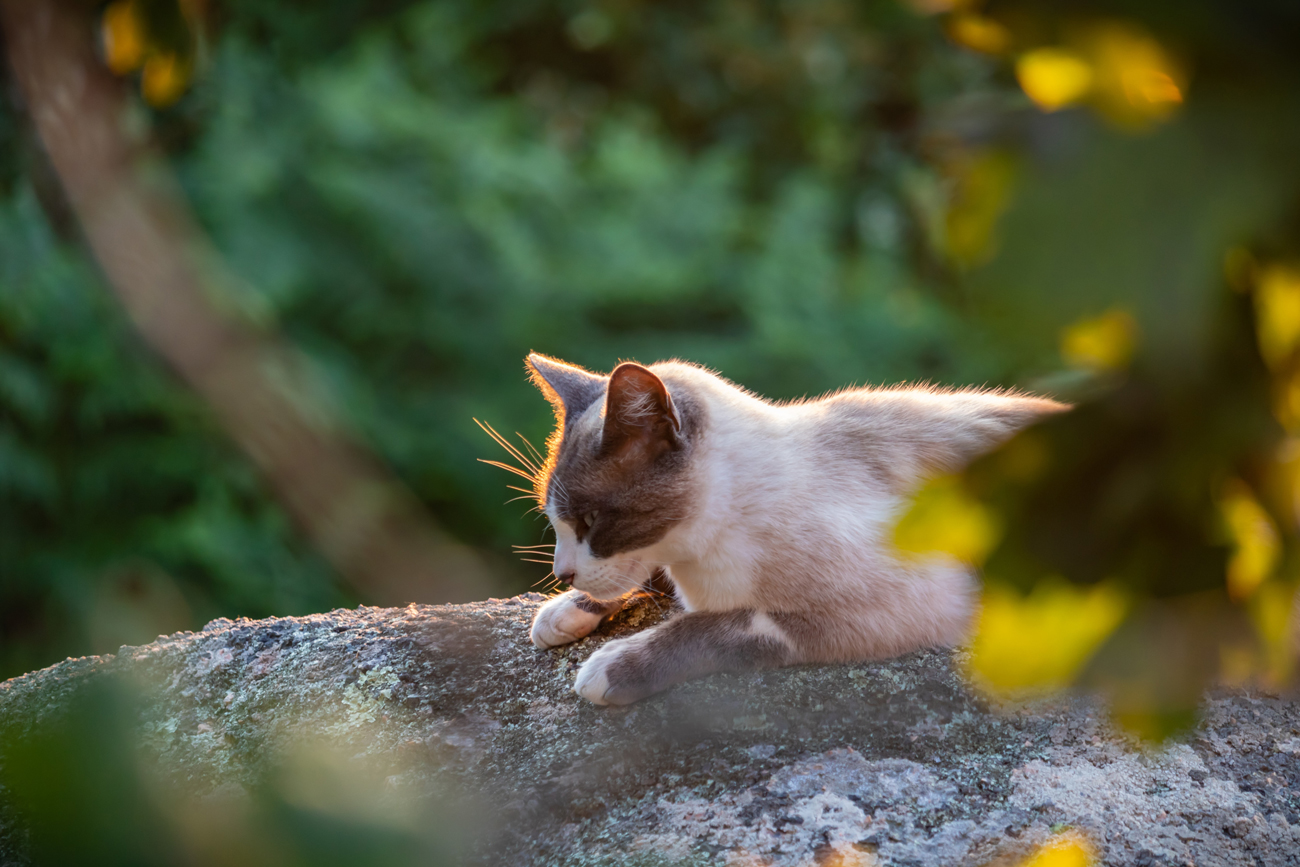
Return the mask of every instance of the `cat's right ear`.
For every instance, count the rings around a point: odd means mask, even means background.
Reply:
[[[632,362],[623,362],[610,374],[603,432],[603,448],[607,454],[615,454],[651,460],[668,449],[681,447],[681,419],[665,383],[650,369]]]
[[[584,369],[538,353],[530,353],[526,361],[532,380],[552,404],[560,421],[580,414],[604,395],[608,380]]]

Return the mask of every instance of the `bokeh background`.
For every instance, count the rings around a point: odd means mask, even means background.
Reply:
[[[908,381],[1024,387],[1081,402],[1082,408],[956,479],[939,480],[898,531],[904,549],[947,551],[985,565],[990,586],[975,672],[996,687],[1058,685],[1084,675],[1087,660],[1172,657],[1135,687],[1134,727],[1158,734],[1169,728],[1148,694],[1198,659],[1171,714],[1210,676],[1288,678],[1300,396],[1300,9],[1289,0],[1037,2],[958,0],[711,0],[707,2],[488,0],[119,0],[85,6],[101,62],[129,95],[123,123],[158,147],[222,279],[204,288],[220,318],[272,341],[294,360],[283,390],[407,490],[430,525],[481,566],[482,582],[452,592],[411,582],[400,599],[350,578],[213,406],[136,327],[100,267],[7,65],[0,115],[0,677],[226,617],[305,613],[364,602],[418,601],[519,593],[545,577],[546,567],[516,560],[510,546],[546,542],[545,523],[511,498],[510,476],[477,460],[505,458],[473,419],[542,446],[551,411],[526,381],[521,359],[532,349],[605,371],[622,359],[690,358],[772,398],[796,398],[850,385]]]
[[[111,0],[0,0],[5,50],[0,76],[0,678],[228,617],[302,614],[350,604],[464,600],[520,592],[546,579],[546,568],[510,550],[548,541],[546,526],[507,486],[519,480],[479,459],[512,461],[474,421],[541,446],[553,421],[521,363],[532,349],[605,371],[622,359],[690,358],[774,399],[903,380],[1029,388],[1079,405],[921,493],[894,533],[903,556],[956,556],[982,567],[987,589],[967,666],[973,682],[998,694],[1080,685],[1106,692],[1117,720],[1136,735],[1158,740],[1192,725],[1200,691],[1214,681],[1280,691],[1294,678],[1300,462],[1300,8],[1291,0],[783,0]],[[67,710],[65,724],[0,733],[8,793],[24,803],[45,863],[178,864],[162,811],[141,791],[131,731],[139,696],[94,693]],[[368,793],[352,819],[293,810],[272,781],[240,837],[271,863],[439,863],[371,827]],[[33,53],[22,25],[57,7],[71,23]],[[225,841],[184,863],[228,863]],[[1079,851],[1035,864],[1085,863]]]

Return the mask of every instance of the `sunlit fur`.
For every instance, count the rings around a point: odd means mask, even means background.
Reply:
[[[680,513],[662,539],[646,547],[597,559],[562,514],[566,487],[580,482],[554,474],[558,450],[583,435],[597,443],[606,408],[600,399],[560,424],[538,483],[545,510],[556,529],[555,573],[573,575],[572,586],[598,599],[612,599],[635,588],[656,567],[665,567],[687,612],[754,611],[753,632],[781,639],[792,651],[789,661],[847,661],[892,655],[925,646],[947,645],[961,641],[972,619],[977,591],[970,568],[944,557],[909,559],[894,551],[888,539],[910,495],[929,477],[957,469],[1036,419],[1067,408],[1051,400],[1005,391],[902,386],[879,389],[850,389],[816,399],[780,404],[766,401],[695,365],[670,361],[650,366],[680,407],[694,407],[707,418],[690,444],[690,493],[671,507]]]

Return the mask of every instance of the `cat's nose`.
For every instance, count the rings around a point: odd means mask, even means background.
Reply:
[[[558,573],[557,576],[558,580],[562,583],[572,585],[573,581],[576,576],[575,571],[565,571],[567,572]]]

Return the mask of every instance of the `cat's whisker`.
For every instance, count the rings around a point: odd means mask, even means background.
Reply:
[[[553,474],[548,478],[549,493],[558,508],[563,509],[568,505],[569,497],[567,489],[563,481]]]
[[[490,424],[474,419],[475,423],[500,445],[527,470],[529,479],[535,479],[542,469],[539,465],[513,445],[493,428]]]
[[[477,459],[481,462],[505,470],[521,477],[529,481],[534,481],[534,477],[524,470],[499,461],[484,459]]]
[[[539,468],[545,465],[546,460],[531,442],[519,432],[516,432],[516,436],[523,442],[529,452],[534,457],[534,462]]]

